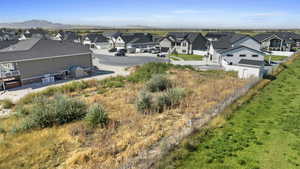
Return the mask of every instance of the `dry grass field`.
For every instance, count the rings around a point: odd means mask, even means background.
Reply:
[[[110,120],[106,127],[102,128],[92,128],[86,125],[85,121],[81,120],[66,124],[42,129],[33,129],[22,132],[15,131],[15,127],[19,126],[24,119],[19,116],[13,116],[4,119],[0,119],[0,141],[0,168],[7,168],[14,169],[29,168],[36,169],[40,168],[79,169],[89,168],[111,169],[119,167],[120,164],[137,155],[141,150],[146,149],[166,136],[170,135],[173,131],[185,126],[191,117],[201,117],[204,112],[223,100],[230,95],[237,89],[243,87],[248,81],[237,79],[233,74],[220,71],[199,72],[188,68],[177,68],[171,66],[164,72],[176,87],[184,88],[188,95],[175,107],[167,109],[160,113],[154,113],[145,115],[137,111],[135,103],[138,95],[145,85],[145,81],[132,82],[127,78],[119,84],[109,85],[95,81],[90,81],[84,89],[80,90],[73,90],[64,94],[82,101],[89,105],[96,103],[102,104],[107,113]],[[30,107],[30,102],[23,101],[18,104]]]

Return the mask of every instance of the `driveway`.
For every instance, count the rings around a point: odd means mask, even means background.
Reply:
[[[162,58],[153,57],[141,56],[131,56],[121,57],[102,55],[98,54],[94,54],[94,55],[98,60],[99,58],[100,63],[104,65],[116,66],[129,67],[133,66],[140,65],[152,62],[159,62],[161,63],[168,62],[168,59]]]

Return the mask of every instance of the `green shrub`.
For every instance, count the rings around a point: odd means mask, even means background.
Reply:
[[[167,90],[166,94],[170,101],[171,102],[171,106],[173,106],[179,104],[186,95],[185,89],[181,88],[172,88],[168,90]]]
[[[147,92],[143,91],[142,91],[138,97],[137,101],[136,102],[136,106],[139,112],[146,114],[151,112],[152,110],[153,100],[151,94]]]
[[[15,109],[17,117],[18,116],[25,116],[29,115],[31,111],[30,106],[23,105],[19,105],[15,107],[17,108]]]
[[[14,103],[9,99],[6,99],[2,100],[2,107],[5,109],[11,109],[14,105]]]
[[[157,112],[159,112],[159,113],[163,111],[165,109],[171,106],[172,104],[170,97],[168,97],[164,92],[164,94],[156,96],[154,100],[154,104],[152,108],[153,109]]]
[[[2,128],[0,128],[0,134],[5,134],[6,132],[6,130]]]
[[[125,86],[125,84],[126,78],[122,76],[116,76],[118,77],[114,77],[102,80],[100,83],[104,88],[120,88]]]
[[[86,105],[82,102],[62,95],[58,95],[53,99],[47,99],[44,97],[38,97],[35,99],[35,103],[32,109],[32,110],[31,114],[27,117],[20,127],[23,130],[25,130],[33,128],[43,128],[50,127],[54,125],[59,125],[71,122],[77,120],[81,119],[85,116],[86,112]]]
[[[90,107],[86,116],[85,119],[88,125],[90,125],[92,127],[97,127],[95,126],[100,125],[101,127],[105,127],[107,125],[108,121],[108,116],[104,109],[101,105],[97,104],[95,104]]]
[[[166,78],[166,76],[159,74],[155,74],[157,75],[153,75],[153,76],[150,80],[146,85],[146,90],[150,92],[158,92],[163,91],[171,87],[172,85],[171,81],[170,80]]]
[[[148,63],[138,68],[137,71],[132,74],[128,77],[128,80],[135,83],[148,81],[154,74],[162,74],[166,73],[167,69],[168,71],[172,66],[171,64],[161,63]]]
[[[89,87],[87,82],[83,81],[75,81],[64,85],[60,87],[58,87],[58,90],[62,92],[67,93],[73,92],[85,89]]]

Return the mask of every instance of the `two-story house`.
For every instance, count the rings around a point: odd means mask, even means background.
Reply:
[[[224,60],[226,62],[229,64],[234,64],[232,65],[239,64],[243,59],[243,63],[246,63],[248,61],[252,61],[254,60],[263,63],[265,54],[264,52],[260,50],[261,46],[261,45],[257,40],[252,37],[247,35],[235,34],[230,34],[228,35],[223,37],[216,41],[212,41],[209,48],[208,52],[209,54],[207,59],[213,63],[222,64]]]
[[[135,49],[139,48],[143,49],[144,48],[148,48],[155,47],[157,44],[157,42],[153,40],[153,36],[151,34],[147,33],[130,33],[126,34],[122,34],[116,38],[115,44],[115,48],[122,49]]]
[[[66,41],[68,41],[76,43],[81,43],[82,39],[82,37],[76,33],[71,31],[60,31],[53,37],[52,38],[53,40]]]
[[[261,47],[263,50],[272,51],[294,51],[300,49],[300,35],[292,32],[269,32],[265,33],[259,34],[255,36],[255,39],[261,43]]]
[[[196,51],[206,51],[208,47],[208,40],[199,33],[191,32],[170,32],[164,37],[160,40],[159,44],[161,49],[166,49],[171,53],[188,54],[192,54]]]
[[[94,33],[90,33],[92,34],[88,34],[85,38],[84,37],[83,44],[86,45],[90,46],[90,48],[99,49],[106,49],[110,47],[109,39],[102,35],[103,34]]]

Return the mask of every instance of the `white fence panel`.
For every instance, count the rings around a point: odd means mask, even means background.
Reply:
[[[244,79],[250,78],[253,77],[258,78],[262,78],[263,74],[263,70],[261,68],[257,67],[258,68],[254,67],[251,67],[235,65],[223,65],[223,66],[225,69],[225,71],[234,71],[238,72],[238,77]]]
[[[207,51],[193,50],[193,54],[198,55],[204,56],[208,54],[208,51]]]
[[[204,61],[177,61],[171,60],[171,64],[178,65],[186,65],[197,66],[206,65],[206,62]]]
[[[296,53],[294,52],[280,51],[273,51],[272,50],[271,55],[276,56],[288,56],[288,57],[293,55],[294,54]]]

